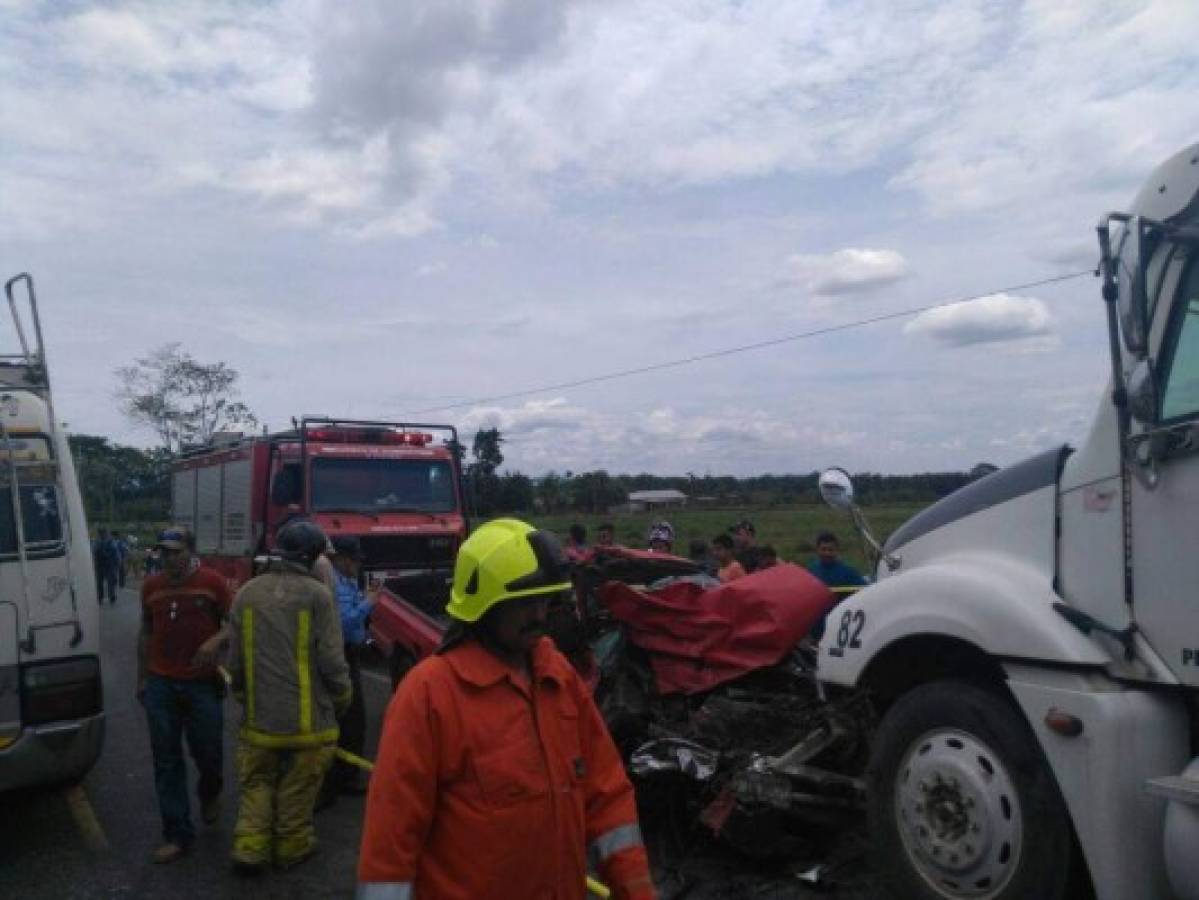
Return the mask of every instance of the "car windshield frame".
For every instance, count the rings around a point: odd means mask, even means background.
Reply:
[[[349,512],[375,516],[382,514],[413,513],[433,515],[451,514],[459,511],[451,461],[442,458],[352,457],[327,456],[313,459],[310,476],[311,511],[315,513]],[[336,486],[324,477],[335,471],[341,478]],[[434,485],[435,479],[444,479],[444,487]]]

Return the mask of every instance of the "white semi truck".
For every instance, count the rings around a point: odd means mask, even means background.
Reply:
[[[66,435],[55,418],[33,283],[29,275],[18,275],[5,285],[13,323],[13,348],[0,353],[0,791],[78,779],[91,768],[101,751],[104,730],[99,652],[100,642],[95,583],[87,526]],[[19,310],[18,292],[28,305]]]
[[[820,649],[819,676],[826,692],[868,689],[880,715],[868,766],[868,811],[883,884],[900,900],[1050,900],[1092,892],[1101,900],[1199,899],[1199,148],[1198,143],[1160,165],[1127,211],[1104,216],[1098,228],[1102,287],[1110,334],[1112,383],[1103,391],[1090,432],[1075,446],[1060,446],[968,485],[905,523],[880,547],[875,582],[834,609]],[[825,500],[860,517],[847,474],[831,469],[820,479]]]

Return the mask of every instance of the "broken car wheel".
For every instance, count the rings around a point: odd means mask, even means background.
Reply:
[[[1036,897],[1040,900],[1060,900],[1065,891],[1071,854],[1071,828],[1060,793],[1027,724],[1003,697],[971,684],[944,680],[917,688],[898,699],[885,716],[877,734],[870,763],[869,818],[881,881],[902,900],[1013,900]]]

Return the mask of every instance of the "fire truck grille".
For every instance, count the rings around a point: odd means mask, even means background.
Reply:
[[[393,535],[364,535],[360,540],[366,569],[449,568],[453,565],[453,543],[451,539]]]

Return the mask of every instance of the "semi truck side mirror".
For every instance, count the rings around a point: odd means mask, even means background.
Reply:
[[[840,468],[830,468],[821,473],[818,483],[819,490],[823,499],[829,506],[842,511],[848,511],[853,507],[854,490],[852,480],[847,472]]]

